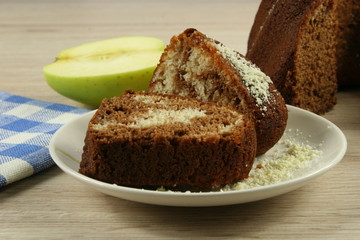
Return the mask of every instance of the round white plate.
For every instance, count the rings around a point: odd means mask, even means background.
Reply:
[[[319,176],[327,171],[341,161],[346,151],[347,145],[346,138],[339,128],[329,121],[315,114],[292,106],[288,106],[289,114],[287,129],[297,129],[302,132],[302,136],[306,136],[311,135],[306,144],[317,147],[323,153],[314,159],[310,169],[296,174],[293,178],[279,183],[243,190],[237,190],[222,192],[199,192],[195,193],[185,192],[173,192],[146,190],[115,185],[103,182],[90,178],[78,173],[84,141],[88,123],[90,119],[93,115],[94,111],[85,114],[77,118],[66,124],[57,131],[51,140],[49,148],[51,156],[57,165],[65,172],[100,192],[124,199],[139,202],[151,204],[173,206],[217,206],[244,203],[268,198],[288,192],[298,188],[302,186],[312,179]],[[293,138],[297,138],[294,134]]]

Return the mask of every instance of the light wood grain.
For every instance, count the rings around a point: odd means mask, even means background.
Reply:
[[[348,140],[348,150],[342,162],[329,172],[296,191],[266,200],[240,205],[206,208],[180,208],[145,205],[114,198],[94,191],[65,174],[56,165],[34,176],[0,189],[0,239],[130,239],[134,238],[145,239],[271,239],[359,239],[360,233],[360,136],[360,89],[340,92],[338,96],[338,103],[334,110],[324,116],[340,127],[344,132]],[[146,35],[158,37],[168,42],[172,35],[179,33],[188,27],[194,27],[245,54],[248,34],[259,2],[250,0],[200,1],[130,0],[122,1],[108,0],[104,1],[76,0],[72,1],[18,0],[1,0],[0,5],[0,90],[28,97],[83,107],[85,107],[56,93],[47,85],[42,74],[42,67],[53,61],[55,56],[60,50],[86,42],[124,35]]]

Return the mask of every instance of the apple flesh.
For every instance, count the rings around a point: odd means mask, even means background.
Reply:
[[[61,51],[57,56],[55,62],[44,67],[43,72],[48,84],[57,92],[67,97],[72,99],[94,107],[99,106],[103,98],[108,98],[121,95],[126,89],[139,90],[146,90],[165,46],[163,42],[159,39],[151,37],[139,36],[129,36],[104,40],[85,44]]]

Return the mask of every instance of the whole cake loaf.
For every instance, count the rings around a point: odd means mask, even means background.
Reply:
[[[122,96],[104,100],[89,123],[79,172],[94,179],[110,183],[127,186],[148,187],[160,186],[171,187],[175,186],[205,189],[241,180],[247,177],[252,167],[256,152],[256,135],[253,123],[246,116],[226,107],[220,107],[213,103],[206,103],[193,99],[170,95],[153,94],[141,92],[127,91]]]
[[[279,140],[283,133],[287,122],[287,109],[284,100],[281,95],[276,89],[269,77],[253,64],[245,59],[241,54],[206,36],[195,29],[187,29],[182,33],[172,38],[169,44],[166,48],[155,71],[152,79],[149,85],[148,91],[153,93],[174,94],[198,99],[202,101],[214,102],[221,106],[227,106],[248,116],[255,124],[257,135],[257,155],[263,154],[267,151]]]
[[[253,24],[249,37],[246,57],[254,63],[271,78],[287,103],[322,115],[333,108],[336,103],[337,86],[360,85],[358,80],[360,71],[360,31],[360,0],[310,0],[298,1],[276,0],[263,0],[260,5]]]

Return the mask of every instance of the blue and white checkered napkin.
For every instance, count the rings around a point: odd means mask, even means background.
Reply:
[[[52,136],[56,131],[61,126],[72,118],[88,111],[70,106],[36,100],[14,95],[0,91],[0,187],[24,178],[43,170],[54,164],[50,156],[48,148],[49,143]]]

